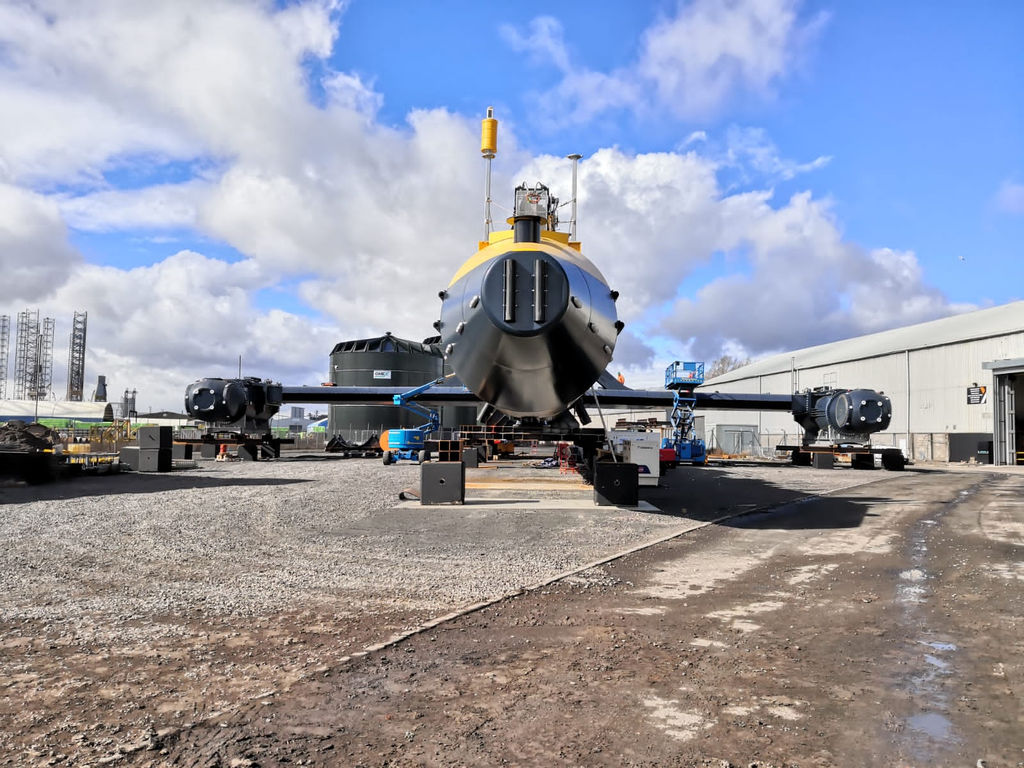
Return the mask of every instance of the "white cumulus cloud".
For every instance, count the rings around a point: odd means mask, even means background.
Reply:
[[[81,259],[67,241],[67,230],[55,201],[26,189],[0,181],[0,272],[3,276],[4,295],[20,302],[32,301],[42,297],[67,280],[71,270]]]
[[[660,19],[645,31],[637,58],[625,66],[603,73],[572,62],[560,21],[548,16],[535,17],[524,33],[510,27],[503,28],[503,38],[514,50],[530,52],[538,63],[552,63],[563,75],[550,96],[539,103],[558,104],[558,113],[549,115],[553,122],[584,122],[607,110],[630,109],[642,114],[668,113],[685,120],[702,119],[715,115],[741,94],[770,99],[777,84],[794,70],[827,18],[823,14],[801,19],[799,0],[679,0],[673,15]]]

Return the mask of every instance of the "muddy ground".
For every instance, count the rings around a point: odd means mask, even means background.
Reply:
[[[256,618],[231,614],[169,622],[182,637],[131,643],[131,623],[116,627],[120,642],[84,620],[77,628],[6,622],[1,660],[13,672],[0,695],[0,764],[23,765],[610,765],[888,765],[899,766],[1024,765],[1024,710],[1021,705],[1024,562],[1024,476],[976,471],[832,472],[853,487],[816,497],[775,467],[732,471],[679,469],[663,487],[642,494],[689,532],[600,566],[452,619],[364,656],[359,650],[437,615],[429,610],[342,616],[298,606]]]

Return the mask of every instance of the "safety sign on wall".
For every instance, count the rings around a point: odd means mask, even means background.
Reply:
[[[987,401],[987,386],[971,386],[967,388],[967,404],[974,405],[985,404]]]

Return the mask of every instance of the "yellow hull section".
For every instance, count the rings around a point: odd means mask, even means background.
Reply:
[[[491,233],[489,242],[479,242],[480,249],[458,269],[449,284],[449,289],[466,275],[478,267],[513,250],[522,251],[541,251],[580,268],[603,282],[608,283],[599,270],[580,251],[580,243],[570,242],[566,233],[543,230],[540,243],[528,242],[513,243],[513,230],[504,230]]]

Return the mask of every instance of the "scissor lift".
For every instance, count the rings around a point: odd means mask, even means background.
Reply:
[[[695,438],[693,433],[695,397],[692,390],[704,382],[704,363],[675,361],[666,368],[665,377],[665,388],[674,392],[673,409],[670,416],[672,431],[671,436],[662,440],[662,452],[670,450],[674,453],[663,456],[663,461],[671,467],[683,462],[701,465],[706,464],[706,448],[703,440]]]

